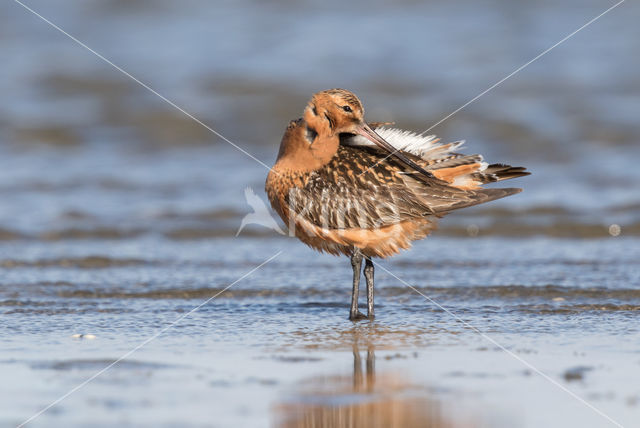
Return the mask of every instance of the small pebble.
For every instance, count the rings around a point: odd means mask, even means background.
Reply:
[[[619,236],[621,232],[621,228],[620,225],[616,224],[611,224],[608,229],[609,234],[614,237]]]
[[[471,237],[475,237],[477,236],[479,232],[479,228],[477,225],[473,224],[469,225],[468,225],[466,229],[469,236]]]
[[[78,339],[87,339],[91,340],[96,338],[96,336],[92,334],[75,334],[71,336],[73,337],[71,338]]]

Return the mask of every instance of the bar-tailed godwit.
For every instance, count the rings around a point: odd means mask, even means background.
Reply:
[[[385,258],[410,247],[412,241],[426,237],[435,227],[437,218],[454,210],[494,200],[520,192],[518,188],[482,189],[482,184],[528,175],[524,168],[500,164],[486,164],[481,155],[466,155],[455,152],[463,142],[442,143],[433,136],[424,136],[378,124],[367,124],[364,120],[364,109],[359,99],[351,92],[339,88],[315,93],[304,110],[303,118],[290,122],[282,139],[277,160],[266,179],[266,191],[272,206],[296,237],[314,249],[336,255],[348,255],[351,259],[353,276],[350,320],[374,317],[374,274],[373,257]],[[365,261],[364,274],[367,286],[367,317],[358,310],[358,293],[363,257]]]

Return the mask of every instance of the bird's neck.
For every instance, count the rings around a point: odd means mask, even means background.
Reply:
[[[339,144],[339,135],[330,133],[329,129],[322,123],[315,124],[313,121],[299,120],[287,129],[284,136],[281,144],[279,156],[274,169],[278,170],[301,173],[310,172],[321,168],[328,163],[338,150]]]

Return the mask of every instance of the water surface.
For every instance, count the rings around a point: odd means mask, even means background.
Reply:
[[[640,336],[637,319],[640,302],[640,215],[637,102],[640,91],[637,69],[637,3],[627,2],[432,131],[448,140],[467,139],[468,152],[483,152],[489,160],[528,166],[534,175],[514,181],[525,193],[448,216],[434,235],[403,254],[381,262],[377,270],[376,321],[353,324],[347,320],[351,271],[348,260],[317,254],[295,240],[253,224],[235,236],[248,207],[243,192],[250,186],[261,199],[266,169],[10,1],[0,7],[0,48],[7,59],[0,71],[0,378],[0,425],[13,427],[140,345],[144,345],[35,420],[32,426],[263,426],[298,427],[327,425],[464,427],[615,426],[604,414],[627,427],[640,421]],[[63,2],[32,1],[29,5],[271,166],[287,121],[298,116],[311,92],[341,85],[363,97],[369,120],[394,120],[407,129],[425,129],[611,5],[604,2],[398,2],[310,4],[239,2],[90,2],[72,7]],[[230,285],[276,254],[274,259],[225,290]]]

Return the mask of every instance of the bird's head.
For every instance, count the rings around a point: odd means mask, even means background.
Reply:
[[[398,160],[418,172],[425,177],[434,177],[379,135],[365,122],[363,105],[356,95],[345,89],[331,89],[315,93],[305,108],[303,119],[306,124],[305,138],[312,151],[316,150],[321,151],[325,147],[313,147],[316,141],[322,141],[316,146],[322,146],[323,142],[335,144],[335,140],[342,135],[361,135],[369,140]]]
[[[342,89],[330,89],[314,94],[304,110],[304,119],[306,123],[316,131],[330,137],[344,133],[357,134],[362,125],[366,125],[364,121],[364,109],[361,102],[356,95],[349,91]]]

